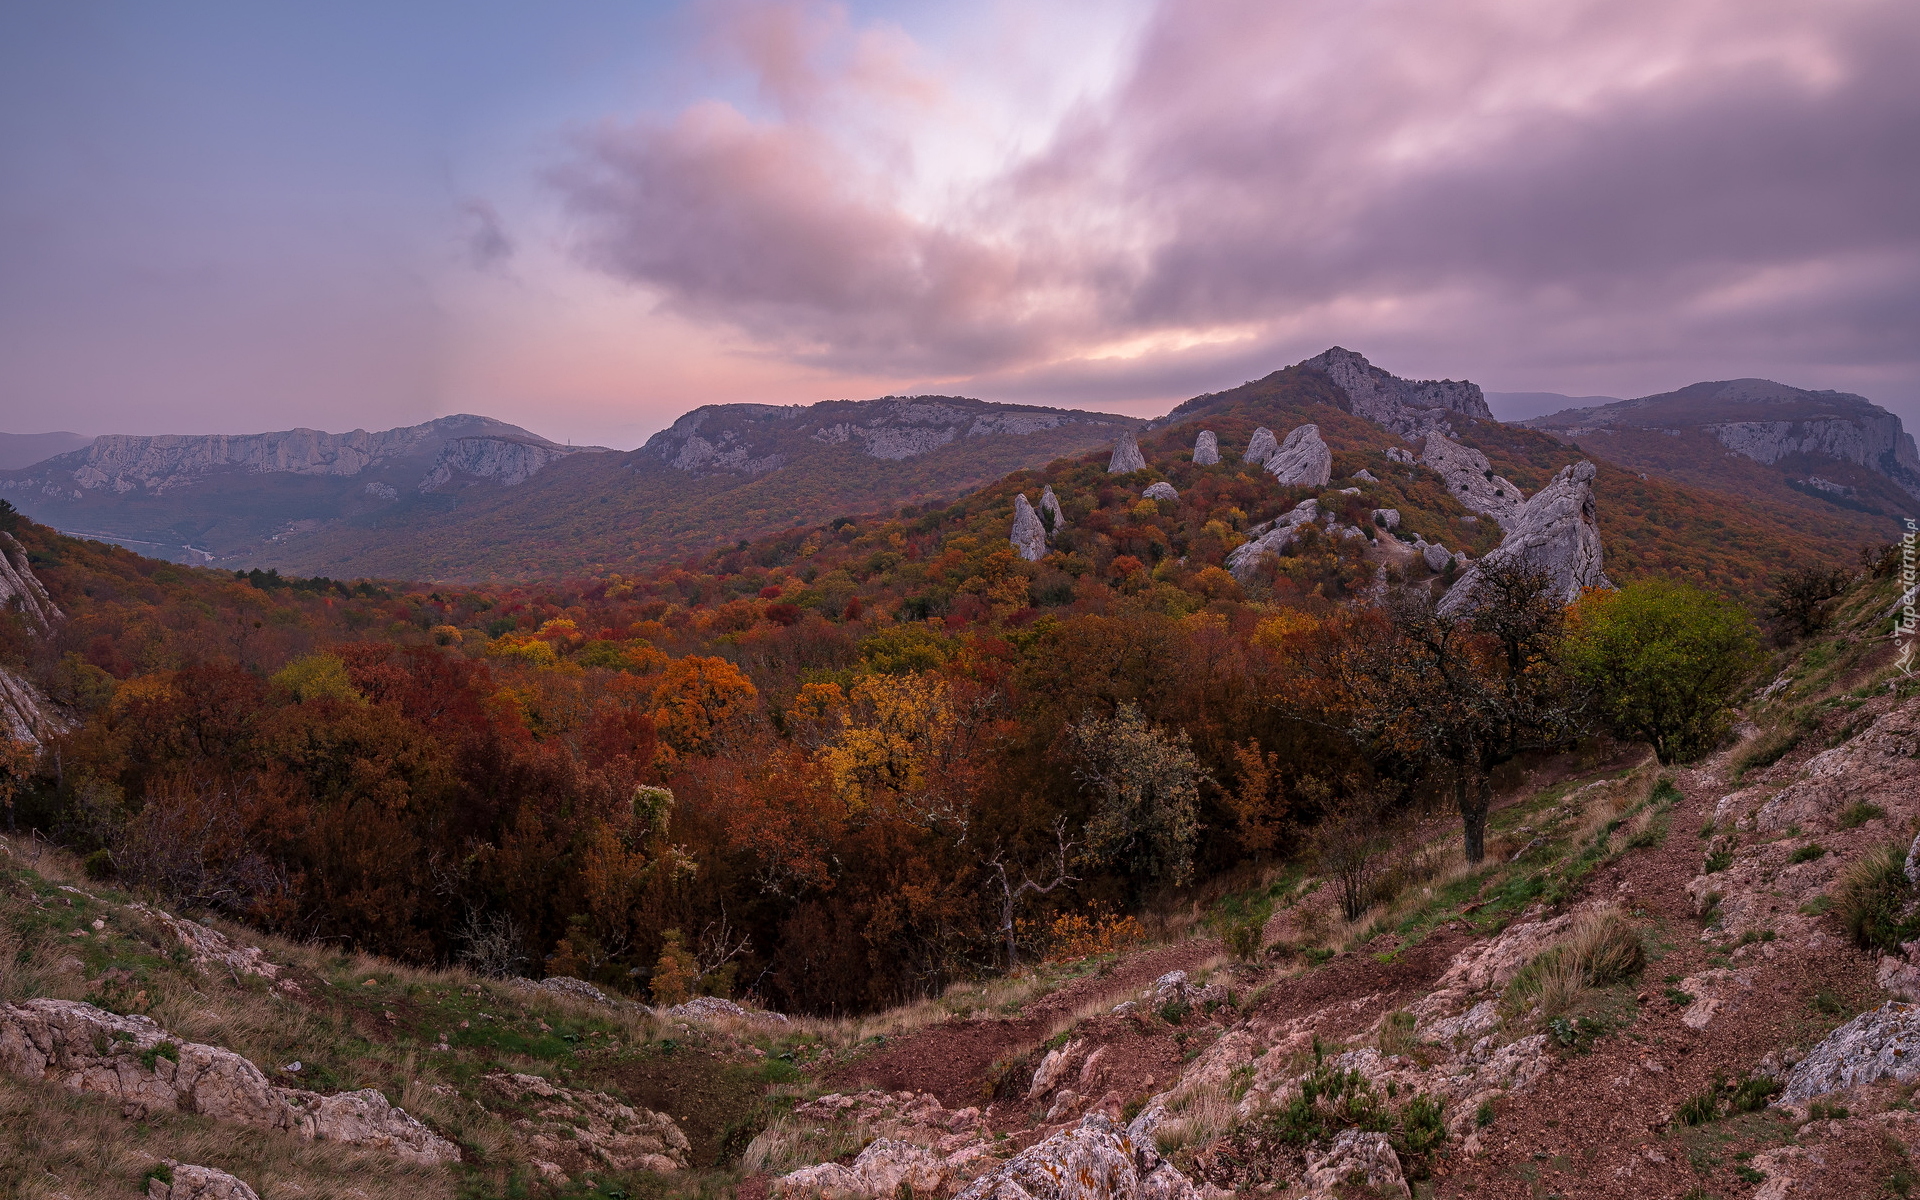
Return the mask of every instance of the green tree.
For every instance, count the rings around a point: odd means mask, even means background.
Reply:
[[[1067,731],[1079,764],[1076,774],[1097,797],[1094,815],[1087,825],[1088,851],[1095,858],[1118,862],[1141,875],[1165,879],[1178,887],[1191,880],[1193,847],[1198,833],[1199,786],[1211,778],[1192,750],[1186,732],[1169,733],[1148,720],[1134,704],[1125,702],[1112,717],[1088,716]]]
[[[1665,579],[1645,579],[1614,592],[1588,592],[1575,609],[1567,657],[1571,670],[1590,692],[1594,710],[1618,736],[1650,743],[1662,764],[1693,760],[1710,750],[1726,732],[1733,695],[1757,663],[1759,641],[1750,618],[1731,602],[1693,586]]]

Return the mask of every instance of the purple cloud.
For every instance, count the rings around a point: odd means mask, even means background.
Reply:
[[[1920,194],[1920,10],[1902,0],[1810,4],[1743,0],[1384,3],[1361,6],[1225,0],[1163,6],[1140,31],[1127,69],[1108,93],[1070,110],[1039,149],[927,196],[939,149],[916,144],[915,125],[943,101],[939,76],[830,9],[757,4],[726,9],[715,42],[753,70],[771,115],[756,117],[714,100],[665,119],[606,124],[581,136],[554,179],[580,231],[577,253],[594,267],[657,292],[673,310],[742,329],[767,353],[840,370],[973,380],[983,390],[1086,396],[1217,383],[1341,341],[1444,374],[1481,366],[1591,390],[1651,390],[1705,375],[1796,372],[1821,386],[1920,386],[1920,223],[1912,197]]]

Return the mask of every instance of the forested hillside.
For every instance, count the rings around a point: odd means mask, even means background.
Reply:
[[[1341,409],[1323,375],[1293,369],[1221,397],[1143,440],[1147,469],[1115,477],[1100,453],[1017,474],[948,508],[836,519],[644,574],[467,590],[189,570],[14,520],[18,539],[66,618],[42,637],[14,618],[2,648],[75,722],[20,784],[10,815],[88,853],[99,870],[293,936],[331,938],[419,962],[503,954],[519,972],[572,974],[643,993],[683,948],[702,988],[747,990],[795,1011],[880,1005],[1007,962],[1009,946],[1058,913],[1119,913],[1251,858],[1286,852],[1326,814],[1371,796],[1406,804],[1454,768],[1418,748],[1364,745],[1320,662],[1381,637],[1378,612],[1342,604],[1381,585],[1429,596],[1451,578],[1391,549],[1416,536],[1482,557],[1500,533],[1461,508],[1437,475],[1387,458],[1385,434]],[[1608,569],[1620,584],[1664,573],[1722,586],[1755,607],[1780,563],[1841,560],[1852,548],[1779,533],[1669,485],[1603,468],[1597,482]],[[1283,431],[1311,417],[1335,450],[1331,485],[1287,488],[1237,457],[1258,422]],[[1237,578],[1221,564],[1253,528],[1309,498],[1368,537],[1304,536],[1291,552]],[[1476,424],[1463,433],[1530,489],[1570,454],[1546,436]],[[1024,562],[1007,544],[1014,497],[1045,485],[1063,506],[1045,558]],[[1202,425],[1218,433],[1226,462],[1196,467],[1189,448]],[[1072,890],[1003,894],[1049,872],[1076,876]],[[1157,478],[1174,484],[1178,499],[1141,498]],[[1398,511],[1396,532],[1369,521],[1373,509]],[[1124,781],[1131,770],[1158,780],[1144,793]]]

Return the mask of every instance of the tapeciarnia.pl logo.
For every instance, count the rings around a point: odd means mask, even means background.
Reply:
[[[1901,543],[1901,572],[1902,602],[1895,614],[1894,636],[1897,644],[1895,665],[1904,675],[1913,676],[1920,673],[1920,637],[1915,636],[1920,623],[1916,618],[1916,606],[1920,599],[1916,594],[1916,586],[1920,576],[1920,564],[1916,563],[1917,542],[1920,542],[1920,522],[1907,517]]]

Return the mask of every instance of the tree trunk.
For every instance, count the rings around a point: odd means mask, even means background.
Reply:
[[[1463,822],[1465,858],[1469,864],[1479,864],[1485,858],[1485,832],[1491,800],[1491,781],[1484,772],[1473,772],[1470,778],[1464,771],[1456,784],[1458,806]]]

